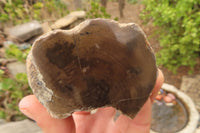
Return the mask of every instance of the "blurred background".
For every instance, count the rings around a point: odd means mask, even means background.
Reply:
[[[200,112],[200,0],[117,0],[62,0],[0,0],[0,132],[1,130],[1,123],[5,123],[27,119],[24,115],[19,112],[18,105],[19,101],[25,96],[32,93],[27,81],[25,61],[32,44],[37,37],[52,30],[59,29],[70,29],[87,19],[92,18],[101,18],[112,19],[121,23],[126,23],[131,22],[139,24],[146,34],[151,45],[155,52],[158,66],[163,72],[165,77],[165,83],[172,85],[178,90],[184,93],[191,98],[198,112]],[[168,92],[163,90],[159,92],[157,99],[157,103],[161,104],[161,100],[169,104],[165,97],[167,95],[169,100],[171,96],[171,103],[176,104],[173,101],[174,97],[178,97],[175,93],[168,97]],[[176,130],[170,131],[159,131],[153,124],[153,128],[159,132],[165,133],[176,132]],[[188,118],[180,129],[186,127],[188,121]],[[196,133],[200,133],[197,125]],[[188,116],[190,113],[186,113]],[[187,112],[187,107],[185,107]]]

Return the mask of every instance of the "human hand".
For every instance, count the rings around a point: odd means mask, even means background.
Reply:
[[[23,98],[19,104],[19,107],[21,111],[22,112],[29,117],[37,122],[38,125],[40,126],[44,133],[149,133],[150,129],[151,121],[151,110],[153,101],[162,84],[164,80],[164,78],[162,73],[159,69],[159,72],[156,83],[151,95],[146,102],[142,108],[133,120],[123,115],[120,115],[116,121],[114,123],[114,117],[116,113],[115,109],[111,107],[99,108],[95,114],[90,114],[90,112],[86,112],[82,111],[73,113],[72,116],[69,117],[65,119],[58,119],[52,118],[43,106],[42,106],[34,95],[30,95]]]

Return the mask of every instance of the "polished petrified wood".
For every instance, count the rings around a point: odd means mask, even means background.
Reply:
[[[71,115],[75,111],[82,110],[89,111],[101,107],[111,106],[119,110],[124,114],[132,118],[133,118],[143,105],[149,96],[155,84],[157,73],[156,61],[152,50],[147,40],[145,35],[138,25],[132,23],[124,24],[120,24],[114,21],[102,19],[93,19],[91,20],[87,20],[71,30],[56,30],[40,37],[34,43],[27,59],[28,79],[33,92],[39,100],[53,117],[58,118],[65,118]]]

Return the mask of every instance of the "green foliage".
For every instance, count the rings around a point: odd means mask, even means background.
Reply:
[[[110,18],[111,16],[111,15],[107,13],[105,8],[103,6],[99,6],[101,5],[97,2],[91,1],[91,8],[88,12],[87,10],[87,16],[85,17],[90,18]]]
[[[120,19],[117,17],[115,17],[114,20],[117,21]]]
[[[15,58],[20,61],[23,62],[25,62],[27,56],[30,50],[30,48],[23,50],[21,50],[17,47],[18,46],[13,44],[9,46],[10,47],[6,49],[5,54],[6,52],[6,57],[9,58]]]
[[[56,14],[56,17],[60,17],[68,13],[66,12],[67,8],[65,4],[64,4],[59,0],[35,0],[34,2],[30,3],[29,2],[31,1],[19,0],[8,0],[4,5],[0,5],[1,10],[0,11],[0,21],[1,23],[12,22],[12,24],[19,24],[30,21],[31,20],[40,20],[44,18],[44,15],[48,17],[53,14]]]
[[[52,14],[58,18],[62,17],[70,12],[67,10],[67,8],[66,4],[65,4],[60,0],[42,0],[44,1],[43,4],[44,2],[44,7],[43,9],[49,13],[47,14]]]
[[[31,19],[38,19],[39,13],[35,13],[40,11],[43,5],[39,2],[33,5],[32,7],[28,4],[27,4],[22,0],[10,0],[9,2],[8,0],[2,8],[4,9],[0,12],[0,21],[5,22],[3,23],[10,21],[14,22],[12,23],[14,24],[18,24],[29,21]]]
[[[131,3],[129,4],[134,4],[138,3],[138,0],[127,0],[127,2]]]
[[[24,119],[26,117],[19,111],[18,106],[18,104],[21,99],[25,96],[31,93],[31,90],[28,84],[27,76],[26,73],[21,73],[17,74],[14,78],[8,76],[8,73],[6,73],[6,69],[1,69],[4,67],[0,67],[0,117],[9,121],[12,120],[12,121]],[[30,49],[31,48],[24,50],[20,50],[15,44],[11,45],[6,50],[6,57],[9,58],[9,57],[14,58],[25,63],[25,60],[27,56]]]
[[[157,60],[158,64],[162,65],[168,68],[174,72],[176,72],[176,69],[180,66],[190,66],[192,71],[192,68],[196,65],[196,60],[200,51],[200,29],[199,31],[200,23],[200,0],[144,0],[143,2],[146,7],[142,12],[141,17],[147,22],[153,20],[153,24],[158,27],[160,32],[158,32],[160,36],[160,44],[162,48],[160,52],[157,53]]]
[[[13,79],[10,78],[5,75],[3,70],[0,69],[0,96],[1,100],[0,105],[0,118],[2,118],[10,121],[11,120],[20,120],[25,118],[25,116],[19,111],[18,104],[21,99],[25,96],[31,93],[31,90],[28,84],[27,77],[25,73],[21,73],[17,74],[15,78]]]

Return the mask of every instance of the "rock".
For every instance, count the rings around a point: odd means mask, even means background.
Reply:
[[[77,20],[78,18],[74,16],[67,16],[58,20],[52,25],[51,26],[52,29],[58,29],[66,27]]]
[[[12,38],[17,39],[17,40],[22,42],[27,40],[37,35],[39,35],[43,33],[42,28],[42,27],[38,21],[34,20],[34,21],[27,23],[19,25],[16,26],[10,29],[9,29],[8,33],[11,39]]]
[[[14,77],[17,75],[15,74],[22,73],[26,73],[26,65],[24,63],[18,62],[14,62],[7,64],[8,69],[12,76]]]
[[[29,120],[22,120],[24,121],[13,122],[5,123],[7,124],[0,125],[0,133],[35,133],[39,132],[37,133],[41,132],[42,133],[41,130],[37,125],[37,124]]]
[[[52,29],[58,29],[66,27],[73,23],[80,18],[84,18],[86,14],[85,11],[74,11],[76,12],[72,12],[68,15],[58,20],[53,24],[51,26]]]
[[[183,76],[181,85],[180,89],[184,92],[191,97],[195,104],[198,111],[200,112],[200,75],[196,75],[192,76]]]
[[[42,23],[43,32],[46,33],[50,31],[51,31],[51,27],[50,27],[48,22],[43,22],[45,23]]]
[[[111,106],[119,110],[124,114],[132,118],[134,117],[146,101],[150,94],[154,86],[157,76],[157,68],[154,54],[148,42],[144,33],[139,26],[133,23],[121,24],[111,20],[101,19],[90,19],[92,20],[87,20],[70,30],[56,30],[40,37],[34,43],[27,59],[27,72],[30,85],[34,93],[39,100],[47,109],[54,118],[65,118],[71,115],[75,111],[81,110],[90,111],[100,107]]]
[[[33,37],[27,41],[25,41],[32,45],[33,43],[40,35],[38,35]]]
[[[68,15],[70,16],[74,16],[78,18],[84,18],[86,16],[86,12],[84,11],[76,11],[72,12]]]

